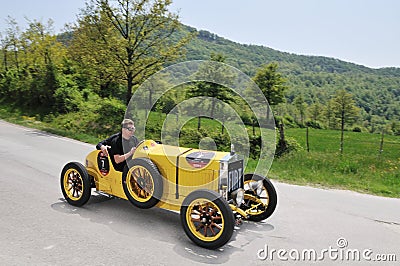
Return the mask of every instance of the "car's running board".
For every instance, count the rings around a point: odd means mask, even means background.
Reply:
[[[113,196],[108,194],[101,191],[96,190],[92,191],[101,196],[102,196],[110,198],[111,199],[116,197]]]

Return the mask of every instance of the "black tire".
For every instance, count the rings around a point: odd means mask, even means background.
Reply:
[[[250,215],[249,220],[257,222],[261,221],[268,218],[272,215],[276,208],[277,204],[277,194],[275,189],[273,185],[268,178],[264,177],[254,174],[246,174],[244,178],[245,188],[245,206],[249,207],[255,204],[259,204],[255,211],[254,210],[255,215]],[[250,189],[248,184],[251,180],[256,181],[262,181],[263,186],[262,191],[263,191],[261,195],[257,195],[256,190]],[[257,197],[257,201],[251,200]]]
[[[150,159],[146,158],[135,158],[128,164],[132,167],[125,167],[122,177],[122,183],[125,194],[129,201],[135,206],[142,209],[146,209],[150,208],[154,206],[158,203],[162,196],[163,190],[163,185],[162,178],[156,166]]]
[[[77,162],[71,162],[65,165],[61,173],[60,183],[62,192],[67,202],[72,205],[79,207],[85,204],[89,199],[91,195],[91,181],[88,174],[86,169],[81,163]]]
[[[216,249],[226,244],[230,240],[233,233],[235,221],[234,218],[233,213],[226,200],[219,194],[211,190],[201,189],[190,193],[184,200],[180,212],[181,223],[186,234],[195,244],[204,248],[211,249]]]

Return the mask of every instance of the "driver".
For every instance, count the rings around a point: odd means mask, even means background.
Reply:
[[[134,122],[130,119],[124,119],[121,124],[122,127],[121,132],[115,134],[104,140],[99,142],[96,146],[96,149],[101,150],[106,156],[111,155],[110,158],[115,170],[122,172],[124,168],[127,164],[127,160],[130,160],[136,149],[136,147],[139,141],[134,135],[135,129]],[[124,154],[124,149],[130,151]]]

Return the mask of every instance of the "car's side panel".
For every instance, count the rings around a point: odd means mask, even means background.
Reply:
[[[219,164],[219,160],[229,153],[224,152],[204,151],[196,149],[179,147],[167,145],[158,144],[153,141],[147,140],[139,145],[133,158],[144,157],[151,159],[157,166],[163,178],[163,196],[158,206],[165,209],[174,210],[179,210],[182,203],[185,197],[195,190],[200,189],[206,189],[218,191]],[[200,159],[206,157],[205,161]]]
[[[157,167],[163,178],[163,194],[157,206],[166,209],[179,211],[185,197],[195,190],[204,189],[218,191],[220,168],[220,160],[229,153],[224,152],[204,151],[196,149],[179,147],[160,144],[150,140],[146,140],[138,146],[134,154],[133,158],[149,158]],[[101,170],[103,162],[98,161],[102,151],[96,150],[88,155],[86,159],[86,167],[89,175],[93,177],[96,185],[96,189],[106,193],[123,199],[127,199],[122,186],[122,172],[115,171],[109,158],[108,159],[107,171]],[[207,159],[202,160],[203,156]]]
[[[122,183],[122,173],[115,170],[109,158],[107,158],[108,162],[108,169],[107,173],[100,171],[99,164],[98,160],[100,151],[99,150],[95,150],[89,154],[86,158],[86,168],[89,175],[93,177],[95,182],[96,188],[98,190],[106,193],[123,199],[127,199],[127,198],[123,190]]]

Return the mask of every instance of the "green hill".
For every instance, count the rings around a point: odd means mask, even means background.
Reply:
[[[182,25],[182,30],[174,36],[185,35],[189,32],[196,32],[197,36],[186,46],[186,57],[179,60],[190,60],[209,59],[212,53],[220,53],[226,57],[226,63],[237,68],[249,76],[252,77],[261,66],[274,62],[279,63],[279,70],[286,79],[289,89],[286,94],[287,103],[280,106],[272,106],[275,114],[283,117],[287,116],[294,120],[299,117],[298,111],[293,103],[297,96],[301,96],[307,106],[317,102],[325,105],[337,90],[344,89],[353,95],[357,105],[361,110],[361,115],[356,124],[358,128],[370,132],[381,131],[383,127],[389,128],[390,133],[400,134],[400,68],[388,68],[374,69],[337,59],[320,56],[307,56],[278,51],[267,47],[256,45],[240,44],[221,37],[213,33]],[[58,40],[67,47],[73,35],[70,31],[57,36]],[[119,92],[111,92],[118,98],[121,88]],[[10,53],[8,60],[13,58]],[[121,83],[121,87],[126,86]]]
[[[388,68],[374,69],[329,57],[299,55],[278,51],[264,46],[241,44],[228,40],[210,32],[201,30],[193,41],[187,47],[187,53],[186,60],[208,59],[211,53],[221,53],[227,57],[226,63],[232,65],[248,75],[253,77],[258,67],[271,62],[278,62],[280,67],[279,71],[287,78],[290,89],[287,95],[287,99],[290,104],[297,95],[303,94],[308,105],[318,100],[322,105],[338,89],[345,89],[354,95],[357,104],[362,110],[362,120],[367,127],[373,123],[381,124],[400,120],[400,68]],[[198,31],[192,27],[184,26],[184,31]]]
[[[220,53],[226,56],[226,63],[235,67],[252,77],[258,68],[271,62],[278,62],[279,70],[287,80],[289,87],[286,97],[289,104],[293,102],[295,97],[302,94],[308,106],[317,101],[324,104],[337,89],[345,89],[354,95],[357,104],[361,109],[361,118],[358,124],[370,130],[381,128],[385,125],[395,123],[400,133],[399,123],[400,119],[400,68],[395,67],[375,69],[337,59],[320,56],[308,56],[278,51],[264,46],[243,44],[234,42],[204,30],[199,30],[182,24],[183,31],[177,34],[182,35],[188,32],[197,32],[197,36],[186,47],[186,58],[179,60],[206,60],[210,58],[211,53]],[[67,45],[73,34],[67,32],[58,36],[58,40]]]

